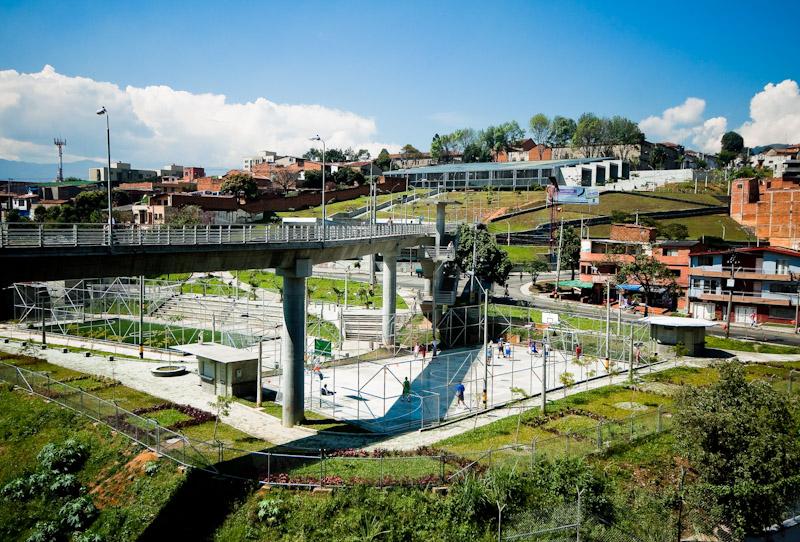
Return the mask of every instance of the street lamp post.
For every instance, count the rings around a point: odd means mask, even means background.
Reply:
[[[111,170],[110,145],[110,130],[109,115],[104,105],[96,111],[96,115],[105,116],[107,127],[107,174],[107,207],[109,231],[109,244],[113,244],[113,239],[112,228],[113,224],[112,211],[112,193]]]
[[[326,209],[325,186],[326,182],[325,175],[326,175],[325,166],[326,142],[318,134],[309,139],[312,141],[317,141],[321,142],[323,147],[322,160],[322,240],[326,240]]]
[[[735,280],[736,266],[738,262],[735,248],[729,262],[730,266],[729,291],[727,306],[725,333],[725,339],[729,338],[730,334],[730,330],[733,304],[733,296],[735,284]]]

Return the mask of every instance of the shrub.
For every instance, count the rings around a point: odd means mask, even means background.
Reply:
[[[51,494],[59,496],[75,495],[79,493],[81,485],[75,474],[65,474],[57,474],[51,478],[47,488]]]
[[[62,538],[60,528],[57,523],[48,521],[38,521],[35,526],[33,532],[26,540],[26,542],[56,542]]]
[[[280,498],[269,498],[261,500],[258,504],[258,508],[256,514],[259,521],[263,521],[269,524],[277,523],[283,512],[282,508],[283,502]]]
[[[59,520],[62,526],[71,530],[81,530],[87,527],[96,516],[98,511],[92,502],[91,498],[87,496],[81,496],[65,503],[60,509],[58,513]]]
[[[144,473],[148,476],[152,476],[156,474],[158,472],[159,468],[159,464],[155,461],[151,461],[145,464]]]
[[[79,470],[87,458],[88,454],[85,446],[72,439],[68,439],[60,445],[49,443],[43,447],[37,457],[42,468],[54,472],[70,473]]]

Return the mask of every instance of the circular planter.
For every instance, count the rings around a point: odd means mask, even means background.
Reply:
[[[184,366],[170,365],[156,367],[156,368],[151,370],[151,372],[154,376],[161,377],[167,377],[178,376],[182,375],[186,373],[186,369]]]

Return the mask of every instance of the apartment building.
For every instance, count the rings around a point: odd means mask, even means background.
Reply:
[[[800,249],[800,196],[800,178],[793,176],[792,162],[788,162],[784,177],[767,179],[749,178],[735,179],[731,184],[730,216],[742,225],[753,229],[758,238],[769,242],[770,246],[778,246],[795,250]]]
[[[577,286],[581,288],[583,296],[592,303],[604,303],[604,285],[608,282],[614,282],[616,274],[623,265],[631,263],[640,255],[650,256],[664,264],[672,271],[676,284],[680,290],[685,290],[689,284],[690,258],[692,254],[703,251],[704,247],[699,241],[689,240],[656,240],[656,228],[632,224],[612,224],[609,239],[582,239],[579,266],[579,282]],[[661,296],[651,301],[657,306],[682,310],[686,307],[686,299],[682,296],[675,296],[665,287]],[[622,301],[641,292],[641,285],[631,283],[618,285],[618,300]]]
[[[125,182],[137,182],[155,179],[159,176],[159,172],[152,170],[136,169],[132,168],[130,163],[116,162],[111,164],[110,172],[108,167],[94,168],[89,168],[89,180],[97,182],[108,182],[109,176],[111,181],[114,185]]]
[[[796,320],[800,282],[800,252],[778,247],[754,247],[738,249],[700,252],[691,256],[690,285],[687,294],[690,312],[694,317],[726,321],[728,301],[732,301],[731,321],[742,324],[773,323],[793,324]]]

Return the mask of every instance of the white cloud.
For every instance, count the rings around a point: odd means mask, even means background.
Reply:
[[[707,142],[706,132],[712,127],[706,127],[702,117],[706,106],[705,100],[694,97],[689,97],[680,105],[666,109],[660,116],[651,116],[640,121],[639,126],[649,139],[657,141],[663,141],[682,142],[691,137],[696,145],[700,145],[699,141]],[[713,119],[708,119],[717,121],[720,117]],[[701,147],[701,150],[711,150]],[[718,121],[712,125],[717,126]]]
[[[763,90],[754,95],[750,102],[750,120],[746,122],[738,129],[744,140],[746,145],[751,147],[773,143],[795,143],[800,142],[800,89],[796,81],[788,79],[776,84],[770,83],[765,86]]]
[[[262,97],[247,103],[230,103],[223,94],[197,94],[173,89],[167,86],[129,87],[122,89],[115,84],[59,74],[50,66],[45,66],[40,73],[19,73],[13,70],[0,71],[0,158],[45,162],[55,162],[55,151],[50,142],[55,135],[67,138],[67,160],[105,156],[104,120],[94,113],[100,105],[106,106],[110,114],[112,159],[129,162],[137,166],[155,167],[171,162],[190,165],[239,167],[242,157],[263,149],[289,154],[303,154],[311,145],[309,137],[318,133],[325,139],[328,147],[366,148],[376,155],[383,146],[395,152],[399,145],[374,141],[377,128],[374,120],[354,113],[316,105],[279,104]]]

